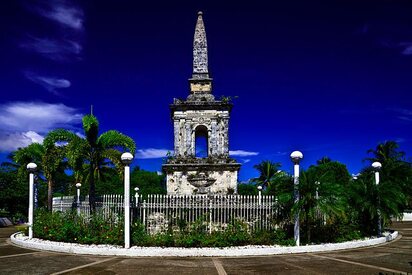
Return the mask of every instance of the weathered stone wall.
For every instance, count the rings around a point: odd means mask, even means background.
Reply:
[[[228,156],[228,131],[229,111],[225,110],[224,111],[216,110],[188,110],[186,111],[175,111],[173,117],[175,141],[174,139],[175,149],[174,147],[175,156],[195,156],[195,136],[196,128],[201,125],[206,127],[208,131],[208,156]]]
[[[237,193],[237,185],[238,171],[212,171],[208,172],[209,177],[216,179],[215,183],[208,187],[204,188],[206,190],[201,190],[202,188],[195,187],[189,182],[188,178],[192,175],[196,175],[197,171],[189,171],[185,172],[179,171],[175,171],[167,174],[167,194],[192,194],[203,193],[222,194],[226,194]]]

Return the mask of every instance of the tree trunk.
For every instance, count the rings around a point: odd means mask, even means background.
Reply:
[[[91,162],[90,166],[89,185],[89,201],[90,209],[91,213],[95,213],[96,208],[95,191],[95,185],[94,170],[94,166]]]
[[[53,191],[53,182],[50,178],[48,181],[48,190],[47,205],[48,211],[52,211]]]
[[[310,244],[311,238],[311,232],[310,223],[309,216],[308,212],[310,211],[306,210],[306,227],[307,239],[307,243]]]

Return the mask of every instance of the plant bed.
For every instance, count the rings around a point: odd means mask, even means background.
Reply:
[[[16,233],[11,236],[11,242],[18,246],[31,249],[78,254],[89,255],[123,256],[136,257],[191,257],[195,256],[218,257],[255,256],[301,253],[320,252],[358,248],[381,244],[397,238],[399,232],[395,232],[383,237],[332,244],[326,244],[298,246],[285,246],[273,245],[271,246],[257,245],[229,247],[217,248],[218,247],[196,248],[170,247],[144,247],[134,246],[128,249],[123,248],[118,245],[88,245],[73,243],[56,242],[38,239],[37,238],[29,239],[21,233]]]

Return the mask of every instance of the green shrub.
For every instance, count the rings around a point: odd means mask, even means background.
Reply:
[[[24,224],[18,224],[20,225],[16,225],[15,227],[18,232],[21,232],[25,234],[26,235],[28,235],[28,227],[29,229],[28,225]]]
[[[35,218],[33,228],[34,236],[38,238],[54,241],[67,242],[75,242],[83,244],[109,244],[122,245],[124,240],[123,233],[124,224],[122,219],[115,221],[114,217],[105,218],[102,214],[97,213],[88,218],[82,216],[78,216],[76,212],[53,212],[51,213],[44,209],[38,209],[35,214]]]
[[[185,226],[183,230],[173,231],[169,228],[168,232],[154,235],[150,235],[146,232],[143,224],[136,222],[132,224],[132,241],[133,245],[142,246],[178,247],[216,247],[239,246],[252,244],[261,245],[272,245],[276,244],[285,245],[294,245],[293,239],[287,239],[286,234],[283,230],[262,231],[251,233],[248,230],[246,223],[238,220],[233,220],[224,231],[215,231],[209,234],[206,229],[206,219],[203,217],[191,224],[189,232]]]
[[[271,230],[263,230],[250,232],[246,223],[236,219],[231,221],[223,231],[207,232],[207,217],[205,216],[189,225],[182,222],[181,226],[175,227],[169,226],[167,232],[151,235],[147,233],[143,224],[137,221],[131,224],[131,240],[133,245],[140,246],[181,247],[220,247],[250,245],[283,245],[290,246],[294,245],[294,241],[283,229]],[[86,244],[101,244],[124,245],[124,220],[115,216],[106,217],[100,213],[96,213],[89,218],[79,215],[75,212],[49,212],[44,209],[38,209],[35,214],[35,220],[33,228],[35,237],[52,241],[71,242]],[[320,225],[314,230],[313,239],[317,242],[339,242],[362,238],[360,232],[356,230],[357,226],[341,223],[326,225]]]

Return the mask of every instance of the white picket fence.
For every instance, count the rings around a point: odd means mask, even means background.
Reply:
[[[275,196],[241,195],[157,195],[148,195],[145,200],[141,195],[131,197],[131,205],[132,221],[135,220],[142,222],[150,233],[164,232],[167,228],[178,229],[192,230],[194,226],[200,227],[209,232],[223,230],[236,221],[244,222],[250,231],[265,230],[269,230],[276,227],[273,221],[276,209]],[[97,198],[96,210],[101,213],[106,217],[110,217],[123,215],[123,195],[105,195]],[[74,196],[53,198],[53,211],[65,211],[76,208]],[[80,204],[79,211],[84,215],[90,215],[90,209],[88,201],[88,197]]]
[[[96,198],[96,211],[102,214],[106,218],[123,215],[124,208],[123,195],[104,195]],[[60,197],[53,197],[53,211],[59,211],[63,212],[75,209],[78,209],[81,214],[87,217],[90,216],[89,196],[83,197],[80,202],[80,206],[77,206],[76,199],[74,196],[64,196]]]

